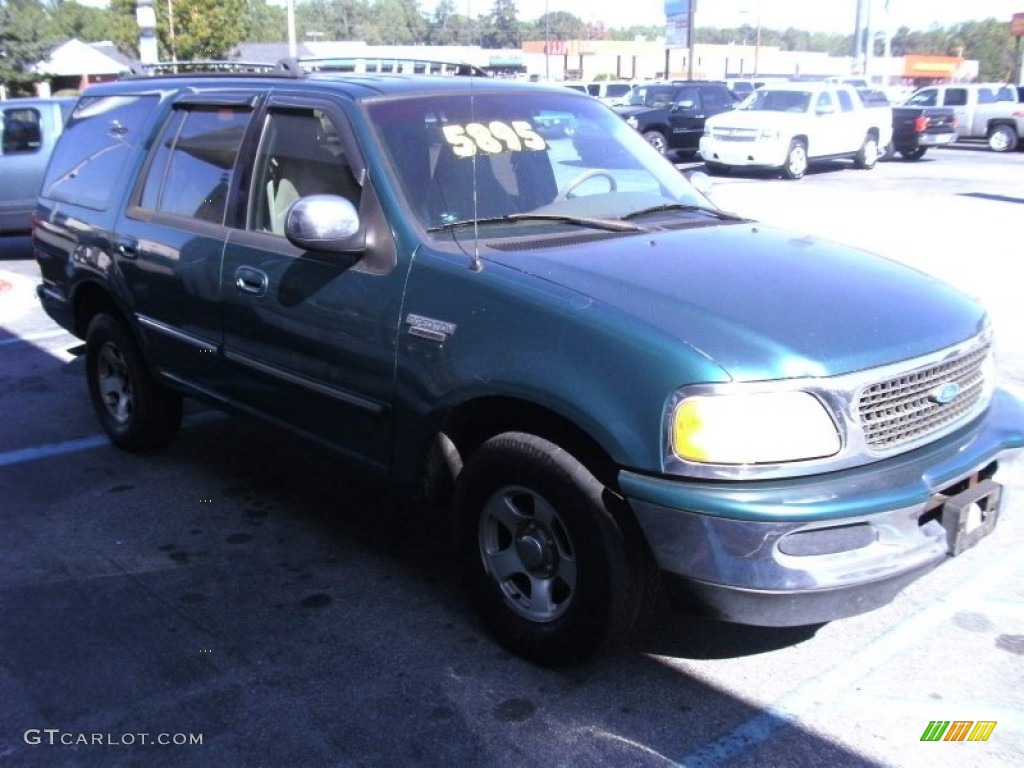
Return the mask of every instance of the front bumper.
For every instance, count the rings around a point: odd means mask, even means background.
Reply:
[[[725,141],[706,136],[700,138],[699,153],[705,161],[735,167],[768,168],[780,167],[785,163],[788,146],[776,141],[758,139],[750,141]]]
[[[671,582],[696,597],[718,618],[758,625],[790,626],[823,622],[868,611],[889,602],[909,582],[993,530],[1004,500],[1001,487],[991,479],[1001,453],[1024,446],[1024,406],[1009,394],[998,390],[988,410],[970,425],[935,444],[873,464],[819,476],[757,482],[689,482],[622,471],[618,482],[633,508],[658,563]]]

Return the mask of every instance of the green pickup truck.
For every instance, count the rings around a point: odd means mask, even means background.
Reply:
[[[28,231],[38,192],[51,154],[66,119],[74,104],[74,98],[25,98],[0,102],[0,233],[7,232]]]
[[[480,617],[499,641],[525,657],[551,665],[577,661],[625,638],[661,584],[726,620],[765,625],[809,625],[866,611],[888,602],[908,582],[991,533],[1003,508],[996,467],[1003,453],[1024,445],[1024,407],[996,384],[991,327],[984,308],[934,278],[861,251],[767,226],[718,210],[646,140],[599,100],[559,87],[467,76],[423,62],[408,65],[293,61],[265,73],[139,77],[92,87],[82,95],[52,158],[34,217],[33,244],[42,275],[37,294],[49,315],[86,344],[86,376],[95,413],[112,441],[126,450],[153,451],[175,437],[185,396],[298,433],[404,492],[452,510],[452,540]],[[571,122],[571,130],[545,130],[550,115]]]

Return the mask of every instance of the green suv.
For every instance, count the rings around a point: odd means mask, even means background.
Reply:
[[[155,450],[176,435],[184,396],[295,431],[399,488],[451,507],[470,592],[485,624],[507,648],[541,663],[575,662],[625,638],[658,585],[698,600],[714,617],[761,625],[809,624],[855,614],[886,603],[908,582],[992,531],[1000,511],[996,464],[1002,452],[1024,445],[1024,408],[994,383],[991,327],[981,306],[928,276],[862,252],[767,227],[719,211],[612,109],[570,89],[424,71],[367,71],[337,62],[293,64],[265,73],[141,77],[92,87],[80,98],[50,163],[35,216],[34,247],[43,278],[37,293],[51,318],[84,340],[92,405],[114,444],[131,451]],[[573,122],[570,132],[541,131],[552,114]],[[614,151],[579,151],[588,136]]]

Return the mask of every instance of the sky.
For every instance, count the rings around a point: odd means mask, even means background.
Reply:
[[[733,27],[747,23],[755,27],[759,9],[762,27],[782,29],[790,26],[815,31],[852,33],[856,15],[856,0],[698,0],[695,26]],[[913,29],[927,29],[934,23],[945,27],[961,21],[993,17],[1008,22],[1014,12],[1024,13],[1024,0],[888,0],[893,29],[905,25]],[[521,20],[535,19],[546,12],[567,11],[587,21],[600,20],[610,27],[623,27],[636,24],[661,26],[665,23],[664,0],[514,0]],[[459,9],[470,7],[472,16],[486,14],[494,0],[454,0]],[[884,17],[885,0],[873,0],[872,20]],[[430,7],[430,0],[421,0],[423,7]]]
[[[764,28],[784,29],[790,26],[809,30],[852,34],[856,15],[856,0],[695,0],[697,4],[696,26],[733,27],[746,23],[756,27],[758,16]],[[946,27],[961,21],[993,17],[1008,22],[1014,12],[1024,13],[1024,0],[888,0],[892,29],[902,26],[924,30],[935,24]],[[665,25],[664,0],[514,0],[520,20],[534,20],[546,12],[567,11],[586,21],[602,20],[607,26],[620,28],[635,25]],[[459,12],[473,17],[487,14],[495,0],[453,0]],[[871,0],[873,20],[885,17],[883,10],[887,0]],[[429,13],[436,5],[436,0],[420,0],[420,8]],[[86,5],[105,6],[109,0],[78,0]],[[286,0],[268,0],[273,4],[284,5]]]

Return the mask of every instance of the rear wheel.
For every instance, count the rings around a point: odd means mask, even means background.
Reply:
[[[805,174],[808,166],[807,148],[806,143],[798,139],[794,139],[791,143],[788,150],[785,162],[782,168],[782,173],[785,178],[795,180],[802,178]]]
[[[1005,125],[997,125],[990,132],[987,139],[989,148],[993,151],[998,152],[1005,152],[1015,148],[1018,142],[1018,138],[1016,133],[1012,127]]]
[[[900,154],[904,160],[911,161],[916,161],[922,158],[927,153],[927,147],[916,147],[909,150],[902,150]]]
[[[123,323],[110,314],[102,313],[94,317],[89,326],[86,338],[86,370],[91,399],[102,426],[114,444],[129,451],[147,451],[163,446],[177,433],[182,417],[182,397],[154,381],[147,369],[139,347]]]
[[[609,507],[607,489],[574,457],[556,445],[534,435],[509,432],[489,439],[469,458],[457,484],[456,503],[463,539],[467,586],[484,624],[500,643],[521,656],[543,665],[574,664],[623,640],[633,628],[643,596],[643,575],[633,562],[631,542]]]

